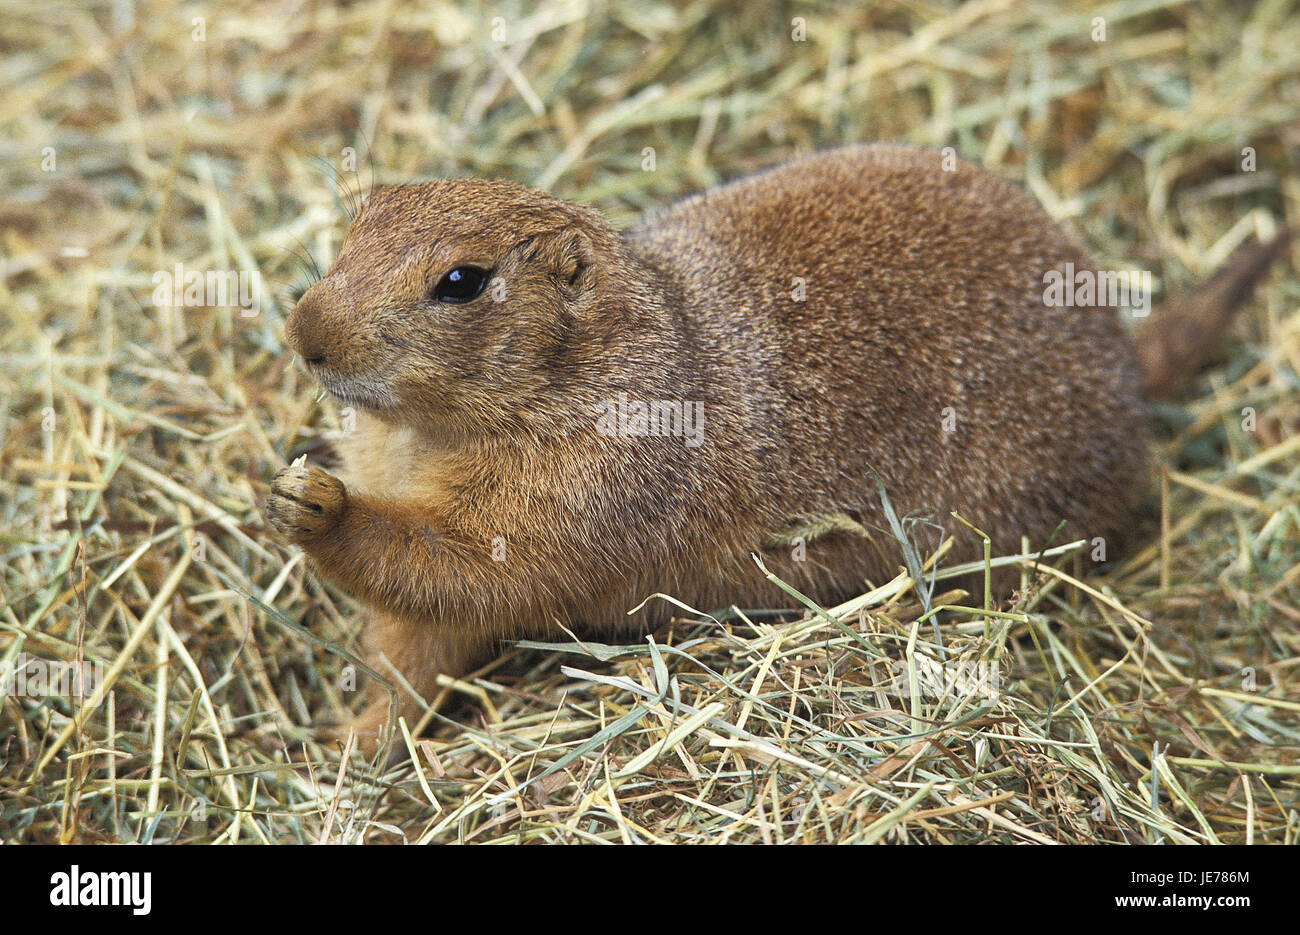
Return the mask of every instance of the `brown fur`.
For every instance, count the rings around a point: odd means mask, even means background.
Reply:
[[[1192,292],[1167,301],[1165,313],[1154,317],[1136,336],[1137,353],[1143,377],[1142,393],[1149,398],[1170,398],[1182,386],[1200,364],[1220,343],[1235,310],[1248,296],[1253,285],[1291,242],[1291,231],[1284,229],[1272,240],[1264,244],[1249,243],[1238,250],[1210,280]]]
[[[345,439],[343,481],[307,465],[278,472],[266,510],[273,525],[304,548],[320,571],[374,610],[367,637],[425,699],[435,696],[438,673],[458,675],[491,658],[505,639],[561,634],[559,623],[582,635],[627,636],[660,624],[673,608],[656,600],[632,617],[626,612],[657,591],[698,607],[789,607],[789,600],[758,573],[751,552],[796,588],[827,603],[896,573],[902,555],[887,531],[873,471],[878,473],[898,515],[925,510],[959,539],[957,558],[975,558],[973,538],[948,517],[952,509],[991,534],[996,549],[1017,549],[1023,534],[1038,546],[1065,520],[1062,538],[1115,538],[1129,526],[1146,478],[1145,424],[1137,359],[1113,308],[1046,308],[1042,275],[1069,262],[1092,269],[1090,257],[1022,191],[970,165],[944,172],[935,153],[878,144],[826,152],[689,199],[622,236],[597,211],[504,181],[447,180],[374,191],[329,273],[303,296],[288,322],[289,341],[327,388],[358,411],[356,431]],[[693,448],[677,437],[619,437],[597,431],[596,407],[624,392],[632,399],[703,403],[705,443]],[[830,513],[882,531],[869,542],[847,531],[808,541],[805,562],[762,542],[774,532]],[[460,305],[434,302],[430,291],[447,270],[468,263],[492,269],[506,289]],[[372,737],[390,712],[379,698],[355,724]],[[414,719],[421,706],[405,694],[400,713]],[[955,431],[944,431],[945,408],[956,418]]]

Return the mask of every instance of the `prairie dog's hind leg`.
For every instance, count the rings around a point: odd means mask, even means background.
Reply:
[[[397,710],[392,711],[392,698],[386,686],[365,677],[368,702],[364,710],[348,724],[330,730],[341,741],[350,729],[356,731],[358,748],[369,757],[374,755],[390,720],[396,732],[397,717],[404,717],[412,730],[439,692],[438,678],[440,674],[458,678],[489,661],[493,655],[493,648],[488,641],[476,639],[464,629],[426,621],[416,621],[380,610],[371,610],[364,632],[367,665],[394,683],[397,690]],[[406,752],[399,734],[395,734],[394,757],[399,759]],[[392,675],[394,667],[418,697],[414,695]]]

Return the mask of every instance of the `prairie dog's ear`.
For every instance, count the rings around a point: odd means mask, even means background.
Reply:
[[[567,228],[559,231],[550,232],[536,236],[525,247],[525,260],[542,264],[562,290],[576,296],[595,284],[595,251],[589,236],[579,228]]]

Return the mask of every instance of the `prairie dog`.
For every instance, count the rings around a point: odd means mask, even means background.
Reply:
[[[1043,543],[1064,522],[1058,542],[1099,537],[1116,543],[1129,526],[1147,478],[1146,418],[1140,388],[1155,383],[1156,354],[1146,373],[1113,305],[1045,300],[1044,278],[1051,270],[1095,270],[1091,257],[1021,190],[965,162],[946,172],[939,154],[889,144],[826,151],[686,199],[641,226],[620,234],[598,211],[511,182],[462,179],[376,189],[367,199],[330,271],[304,294],[288,319],[288,341],[325,388],[357,411],[356,429],[342,444],[342,478],[303,464],[276,473],[266,507],[271,525],[306,551],[315,567],[371,609],[366,640],[427,700],[439,674],[460,675],[490,659],[503,640],[558,633],[557,621],[582,636],[624,637],[660,625],[673,607],[653,600],[631,617],[626,612],[659,591],[697,608],[790,606],[790,599],[762,576],[751,556],[813,599],[829,604],[895,574],[902,557],[882,515],[877,476],[898,515],[924,511],[958,540],[950,561],[977,557],[975,538],[949,517],[952,510],[988,533],[999,551]],[[795,549],[770,546],[772,533],[827,516],[845,517],[875,534],[832,530]],[[421,705],[405,693],[399,712],[378,697],[353,725],[371,743],[394,712],[416,720]]]

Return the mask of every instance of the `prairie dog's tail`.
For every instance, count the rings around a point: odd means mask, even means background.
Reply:
[[[1149,398],[1169,398],[1189,378],[1219,344],[1236,310],[1249,296],[1254,286],[1266,273],[1270,265],[1286,249],[1291,237],[1290,229],[1283,228],[1267,243],[1253,242],[1240,247],[1207,282],[1196,288],[1163,301],[1160,309],[1135,337],[1144,393]]]

